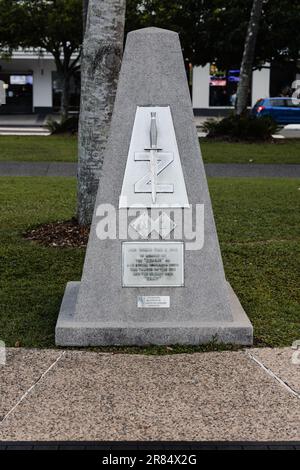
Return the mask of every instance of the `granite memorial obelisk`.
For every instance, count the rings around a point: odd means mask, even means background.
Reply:
[[[205,173],[196,132],[180,42],[177,33],[155,28],[146,28],[128,34],[120,75],[108,143],[101,175],[81,282],[68,282],[62,303],[56,328],[56,344],[66,346],[177,344],[199,344],[211,341],[250,345],[253,337],[252,326],[234,292],[226,281]]]

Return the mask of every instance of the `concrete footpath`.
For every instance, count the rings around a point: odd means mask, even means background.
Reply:
[[[0,416],[0,440],[11,441],[71,440],[124,441],[175,440],[198,441],[202,440],[265,441],[300,441],[300,365],[292,364],[292,354],[296,352],[290,348],[276,349],[248,349],[237,352],[219,352],[155,356],[102,353],[82,351],[13,349],[7,349],[7,364],[0,366]]]
[[[46,136],[50,135],[50,131],[46,127],[47,120],[50,118],[57,118],[57,115],[43,115],[39,114],[21,115],[4,115],[0,114],[0,135],[15,135],[28,136],[33,135],[42,136]]]
[[[2,161],[0,164],[0,176],[56,176],[71,177],[75,177],[77,173],[77,163],[59,162],[24,162]]]
[[[300,164],[232,164],[228,163],[222,164],[217,163],[213,164],[205,164],[206,175],[209,177],[267,177],[300,178]],[[52,176],[75,177],[77,173],[77,163],[59,162],[14,162],[0,161],[0,176]]]

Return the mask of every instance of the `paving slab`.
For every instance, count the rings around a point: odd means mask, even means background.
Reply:
[[[46,176],[59,176],[72,177],[76,177],[77,175],[77,163],[65,162],[51,162],[48,167],[47,174]]]
[[[27,162],[9,161],[0,162],[0,175],[3,176],[46,176],[49,166],[49,162]]]
[[[211,177],[244,177],[267,178],[300,178],[300,164],[251,164],[244,163],[240,164],[228,163],[205,163],[206,176]]]
[[[0,127],[12,127],[10,128],[19,127],[27,128],[30,127],[39,127],[45,125],[49,119],[59,120],[59,114],[47,114],[49,115],[41,114],[25,114],[20,115],[6,114],[0,114]]]
[[[0,163],[0,176],[52,176],[75,177],[77,174],[77,163],[67,162],[24,162],[12,161],[10,162],[4,161]]]
[[[236,164],[226,163],[222,164],[214,163],[206,163],[205,168],[207,177],[239,177],[288,178],[300,178],[300,164]],[[7,161],[0,161],[0,176],[53,176],[76,177],[77,173],[77,163],[67,162],[29,162]]]
[[[16,405],[23,395],[30,387],[36,383],[44,372],[51,366],[61,353],[59,350],[29,350],[21,348],[8,348],[6,351],[6,365],[0,365],[0,422],[7,413]]]
[[[201,440],[272,441],[300,440],[300,401],[268,374],[245,351],[185,354],[162,356],[111,354],[81,351],[67,351],[55,365],[37,384],[0,426],[0,440],[14,441],[69,440],[127,441],[176,440],[197,441]],[[2,393],[9,396],[11,392],[9,387]],[[29,364],[24,363],[25,374]]]
[[[300,395],[300,349],[298,352],[290,347],[286,348],[274,348],[252,349],[251,352],[260,362],[293,390]]]
[[[49,136],[51,132],[44,127],[25,128],[23,127],[4,127],[0,126],[0,135],[9,136],[7,135],[20,136]]]

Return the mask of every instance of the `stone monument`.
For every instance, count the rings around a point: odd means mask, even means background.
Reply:
[[[251,345],[253,333],[252,326],[225,277],[206,178],[198,141],[180,43],[177,33],[155,28],[148,28],[128,33],[109,136],[94,212],[81,282],[68,282],[56,327],[56,344],[64,346],[201,344],[213,341]]]

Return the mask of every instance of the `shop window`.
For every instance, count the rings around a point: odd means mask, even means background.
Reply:
[[[234,68],[227,70],[223,70],[219,69],[213,62],[210,66],[209,98],[209,105],[212,107],[235,107],[237,87],[240,78],[240,69]],[[249,107],[251,104],[251,86],[249,92]]]
[[[0,72],[0,79],[4,84],[5,91],[6,95],[6,103],[0,106],[0,113],[3,114],[27,114],[32,113],[33,109],[32,107],[33,95],[33,74],[25,74],[14,72],[15,73],[10,73]]]

